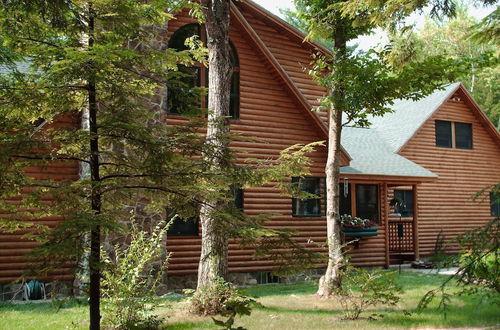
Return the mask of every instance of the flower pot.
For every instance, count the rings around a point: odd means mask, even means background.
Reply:
[[[341,229],[345,236],[352,237],[360,237],[373,236],[377,236],[378,232],[377,227],[342,227]]]

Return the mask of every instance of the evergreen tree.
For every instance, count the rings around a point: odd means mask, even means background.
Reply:
[[[283,151],[279,159],[263,164],[249,163],[248,167],[236,166],[227,144],[230,138],[225,131],[214,132],[216,139],[199,133],[207,122],[193,110],[193,117],[183,126],[166,126],[164,110],[167,86],[183,80],[179,68],[199,62],[205,63],[206,50],[194,39],[189,40],[190,49],[179,51],[167,49],[166,36],[168,20],[183,7],[190,7],[197,18],[201,18],[198,3],[162,0],[145,2],[136,0],[64,1],[23,1],[6,0],[0,3],[1,66],[0,85],[0,170],[0,209],[9,213],[0,220],[1,230],[30,229],[30,237],[35,237],[43,243],[38,250],[37,259],[46,270],[73,260],[78,266],[90,269],[90,329],[98,329],[100,325],[100,247],[103,233],[116,232],[121,222],[130,218],[129,209],[137,200],[146,201],[150,212],[164,214],[166,207],[175,209],[181,218],[195,216],[203,207],[210,217],[220,217],[221,235],[239,237],[246,245],[272,247],[277,245],[292,247],[305,259],[312,255],[290,239],[291,233],[263,229],[264,217],[249,217],[230,206],[231,195],[227,188],[233,184],[258,186],[266,182],[274,182],[287,189],[282,183],[291,176],[306,174],[309,161],[306,155],[315,145],[295,146]],[[80,180],[52,180],[48,177],[30,176],[26,169],[35,166],[45,169],[52,164],[80,163],[83,175]],[[209,104],[214,110],[209,118],[209,126],[216,131],[225,120],[225,103],[212,96]],[[65,216],[65,221],[50,229],[29,220],[51,217]],[[88,260],[84,258],[87,247],[91,250]],[[210,78],[217,80],[221,72]],[[21,196],[20,202],[11,202]]]
[[[103,230],[115,229],[119,218],[126,218],[125,206],[140,198],[148,200],[151,208],[159,211],[166,205],[184,210],[194,200],[200,201],[205,187],[202,179],[209,175],[202,161],[192,157],[204,148],[204,139],[197,131],[201,124],[194,122],[183,127],[169,127],[165,125],[161,108],[169,71],[176,71],[178,64],[190,64],[203,58],[204,50],[196,49],[180,52],[167,49],[165,41],[156,38],[166,38],[167,22],[175,11],[185,6],[197,7],[193,3],[178,1],[57,1],[5,1],[0,4],[0,26],[5,57],[5,71],[0,80],[2,171],[2,198],[23,196],[20,208],[3,198],[1,208],[11,212],[7,222],[10,228],[28,225],[22,219],[55,216],[68,217],[56,229],[48,231],[38,254],[50,267],[83,256],[84,241],[89,240],[90,308],[90,329],[100,328],[100,247]],[[27,166],[43,166],[61,162],[80,162],[85,176],[79,181],[52,180],[25,175]]]

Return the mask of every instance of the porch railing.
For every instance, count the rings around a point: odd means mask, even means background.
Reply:
[[[413,219],[398,219],[396,220],[390,219],[388,224],[389,242],[389,250],[391,253],[410,252],[414,252],[413,231]]]

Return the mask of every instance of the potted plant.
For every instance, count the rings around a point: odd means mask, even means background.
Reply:
[[[364,219],[357,217],[353,217],[347,214],[341,215],[340,221],[341,229],[345,236],[352,237],[357,237],[374,236],[378,235],[377,227],[375,223],[368,219]]]

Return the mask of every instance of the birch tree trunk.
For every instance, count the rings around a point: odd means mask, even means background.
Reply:
[[[343,262],[342,244],[340,234],[340,218],[339,205],[340,201],[339,180],[340,176],[341,146],[342,116],[345,106],[345,99],[344,88],[340,79],[332,89],[333,107],[329,113],[329,128],[328,157],[325,172],[326,176],[327,196],[327,207],[326,211],[327,231],[328,257],[328,265],[325,273],[320,280],[317,295],[323,297],[328,297],[332,295],[336,289],[341,287],[342,281],[341,269]],[[345,29],[341,23],[335,28],[334,39],[334,55],[336,58],[334,62],[338,65],[347,54]]]
[[[232,68],[229,53],[229,26],[230,0],[201,0],[202,9],[206,22],[209,71],[209,83],[208,106],[209,111],[206,144],[214,152],[215,156],[205,155],[205,159],[210,163],[211,170],[223,173],[224,169],[227,165],[227,154],[229,146],[228,134],[229,130],[230,87]],[[217,278],[226,279],[228,270],[228,236],[225,230],[225,225],[220,217],[214,216],[213,211],[224,207],[225,202],[214,200],[212,196],[218,194],[208,194],[200,211],[200,219],[202,227],[202,243],[201,254],[198,271],[198,282],[197,289],[211,286]],[[222,189],[218,187],[213,189]]]

